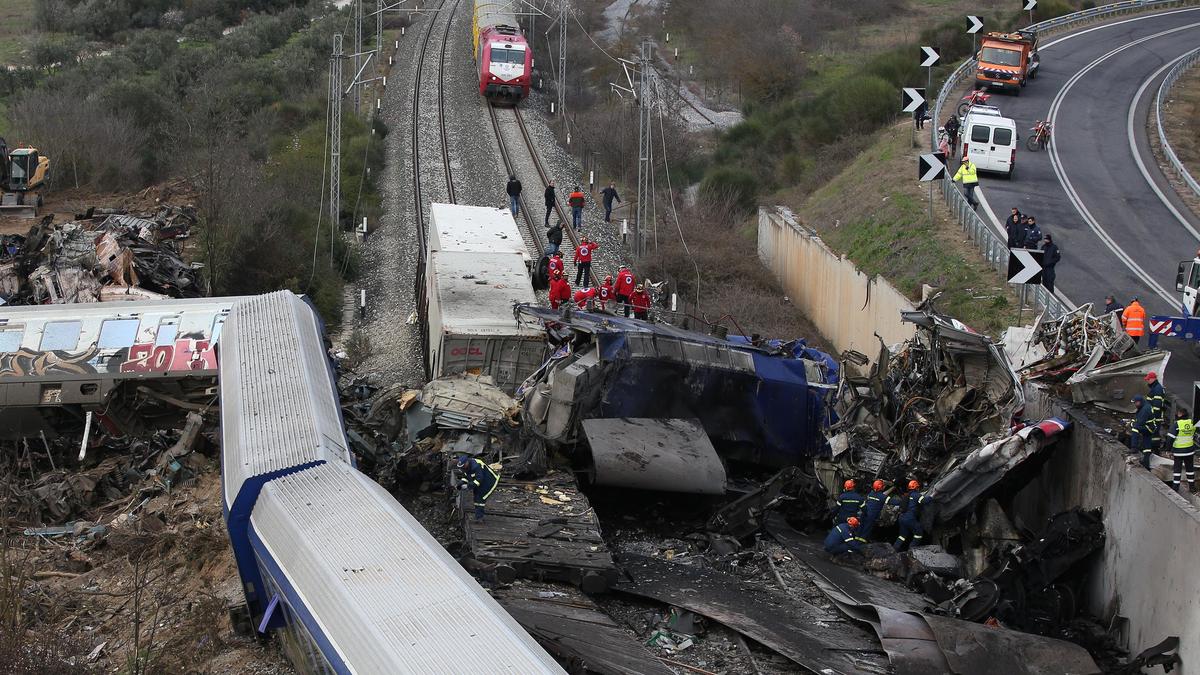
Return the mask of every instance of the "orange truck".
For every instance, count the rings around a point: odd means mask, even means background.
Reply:
[[[1026,31],[1019,31],[1012,33],[988,33],[983,39],[976,60],[975,89],[997,89],[1010,91],[1017,95],[1030,79],[1035,78],[1040,64],[1040,58],[1037,51],[1037,33]]]

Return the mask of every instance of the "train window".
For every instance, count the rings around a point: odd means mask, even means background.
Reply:
[[[210,340],[212,344],[216,344],[222,331],[223,326],[228,314],[223,312],[214,317],[210,335]]]
[[[491,52],[491,59],[492,63],[504,63],[523,64],[525,60],[525,49],[505,48],[494,45]]]
[[[174,345],[178,330],[177,319],[165,319],[159,326],[155,342],[155,346],[172,346]]]
[[[127,348],[135,344],[138,327],[140,323],[140,319],[116,319],[107,320],[102,323],[97,345],[101,349],[114,349]]]
[[[22,330],[6,330],[0,332],[0,353],[6,353],[15,352],[20,349],[23,332]]]
[[[63,321],[61,322],[49,322],[45,326],[40,346],[40,351],[74,350],[78,345],[81,329],[81,321]]]

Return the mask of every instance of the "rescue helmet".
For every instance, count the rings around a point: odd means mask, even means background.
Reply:
[[[876,491],[882,491],[885,486],[884,480],[875,480],[872,485],[872,489]]]
[[[456,462],[456,466],[459,468],[465,468],[470,458],[466,455],[458,455]]]
[[[846,523],[852,528],[857,528],[860,522],[858,518],[854,516],[852,516],[847,519]]]
[[[854,480],[846,480],[844,483],[844,490],[854,490],[856,485]]]
[[[915,480],[910,480],[908,484],[908,490],[917,490],[921,487],[919,481]]]
[[[1148,382],[1157,381],[1157,374],[1155,371],[1151,371],[1145,375],[1144,380]]]

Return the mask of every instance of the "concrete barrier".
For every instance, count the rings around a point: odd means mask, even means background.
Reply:
[[[888,344],[895,344],[915,335],[914,325],[901,322],[900,312],[913,310],[913,303],[882,277],[869,277],[848,260],[829,249],[814,232],[800,225],[787,209],[759,209],[758,254],[761,262],[775,273],[792,301],[821,331],[823,335],[839,351],[854,349],[864,353],[874,361],[879,351],[879,341],[873,336],[877,334]]]
[[[1126,645],[1133,655],[1171,635],[1180,636],[1181,675],[1200,674],[1200,511],[1136,463],[1129,465],[1125,448],[1077,409],[1032,385],[1026,385],[1027,417],[1037,419],[1055,415],[1069,420],[1076,426],[1058,445],[1038,477],[1022,488],[1014,498],[1014,514],[1019,524],[1036,529],[1052,514],[1078,506],[1102,509],[1107,536],[1103,551],[1095,561],[1081,605],[1105,623],[1118,616],[1127,618]]]

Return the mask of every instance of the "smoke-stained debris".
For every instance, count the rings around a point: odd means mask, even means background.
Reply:
[[[200,297],[204,292],[198,264],[185,262],[182,257],[183,247],[196,220],[194,209],[164,206],[153,213],[136,216],[108,209],[91,209],[70,222],[54,224],[52,215],[45,217],[24,236],[10,235],[3,237],[0,253],[0,298],[7,304],[48,304]]]

